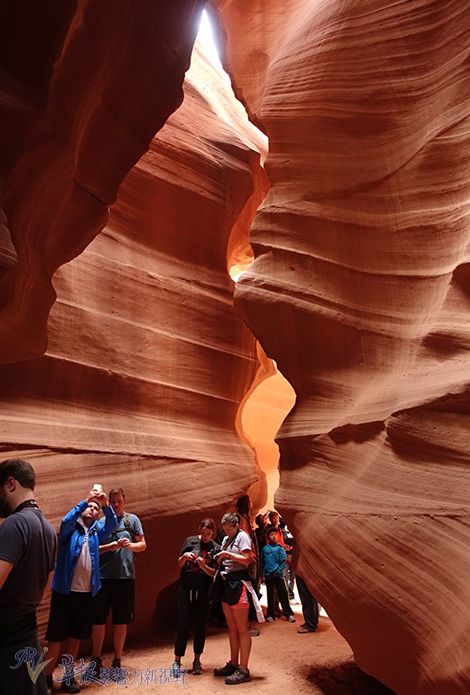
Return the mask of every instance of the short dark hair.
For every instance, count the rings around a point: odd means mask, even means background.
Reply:
[[[271,526],[266,529],[266,535],[268,538],[271,533],[276,533],[276,536],[278,536],[278,531],[275,527]]]
[[[123,497],[125,497],[125,494],[123,489],[121,488],[114,488],[109,491],[108,498],[109,499],[113,496],[118,494],[122,494]]]
[[[214,520],[211,518],[203,518],[199,525],[199,530],[202,530],[203,528],[207,528],[215,532],[216,528]]]
[[[9,459],[0,463],[0,485],[4,485],[9,477],[13,477],[22,487],[29,489],[34,490],[35,486],[36,478],[34,470],[30,463],[26,461],[18,459]]]

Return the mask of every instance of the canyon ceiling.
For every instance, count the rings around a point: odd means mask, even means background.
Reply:
[[[150,588],[141,593],[133,635],[144,635],[158,615],[158,593],[177,578],[176,554],[203,514],[219,516],[239,494],[255,484],[256,503],[264,504],[263,478],[241,428],[241,403],[270,370],[256,339],[295,390],[296,402],[277,435],[282,480],[275,499],[300,545],[296,566],[352,648],[358,665],[401,695],[464,695],[470,687],[469,416],[470,285],[469,224],[470,178],[470,14],[465,0],[211,0],[206,7],[213,18],[235,94],[194,43],[204,0],[115,0],[112,14],[101,0],[26,0],[0,4],[0,95],[2,210],[0,221],[0,447],[30,460],[37,470],[40,505],[55,524],[97,482],[125,487],[130,509],[142,517],[150,549],[138,558],[139,580]],[[249,238],[255,259],[235,287],[227,270],[247,260]],[[247,120],[240,102],[270,142]]]

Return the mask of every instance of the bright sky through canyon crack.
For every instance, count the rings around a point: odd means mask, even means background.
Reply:
[[[221,63],[219,55],[213,36],[211,24],[207,13],[204,9],[197,38],[203,47],[204,49],[204,53],[226,82],[230,84],[230,80]]]

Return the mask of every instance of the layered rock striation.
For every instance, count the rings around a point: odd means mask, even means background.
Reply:
[[[281,486],[276,498],[299,542],[298,568],[353,649],[359,665],[401,695],[464,695],[470,682],[469,541],[469,296],[469,239],[470,17],[465,1],[410,0],[396,3],[315,1],[213,0],[226,44],[226,61],[238,95],[269,136],[270,148],[266,166],[272,189],[255,217],[251,237],[256,259],[237,284],[236,303],[245,321],[294,388],[298,401],[276,437],[281,450]]]
[[[58,267],[80,254],[106,224],[109,206],[115,202],[118,189],[125,175],[146,151],[153,136],[183,101],[182,83],[188,66],[204,0],[150,3],[145,0],[122,0],[114,5],[112,12],[102,3],[91,0],[80,2],[47,2],[40,7],[33,1],[28,0],[20,6],[5,2],[0,13],[0,122],[2,126],[2,160],[3,201],[9,232],[14,246],[15,252],[0,268],[0,362],[10,362],[38,357],[44,353],[47,343],[46,320],[56,295],[50,279]]]
[[[264,142],[223,80],[198,49],[184,85],[185,102],[150,143],[150,149],[125,178],[106,227],[77,259],[60,267],[52,279],[57,297],[48,320],[48,349],[42,357],[0,366],[0,398],[3,416],[0,425],[1,449],[32,461],[38,475],[37,497],[48,516],[58,526],[61,518],[97,481],[105,487],[123,486],[130,510],[142,519],[149,550],[138,557],[137,606],[133,635],[150,633],[159,591],[178,578],[177,558],[184,538],[197,532],[200,518],[219,515],[257,479],[252,451],[240,441],[236,427],[239,406],[258,369],[254,338],[233,310],[233,283],[227,270],[227,250],[233,227],[246,224],[245,237],[254,213],[266,191],[266,177],[260,165]]]

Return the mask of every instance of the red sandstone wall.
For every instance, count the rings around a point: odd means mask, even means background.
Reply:
[[[160,590],[178,577],[176,558],[185,537],[196,532],[201,517],[211,514],[217,518],[256,478],[253,454],[239,439],[235,426],[238,408],[258,368],[254,339],[232,309],[233,284],[227,272],[227,249],[233,225],[246,218],[245,237],[251,220],[247,211],[256,209],[266,191],[266,177],[260,166],[261,138],[216,72],[197,51],[185,83],[185,102],[151,142],[150,149],[126,177],[106,227],[78,258],[60,268],[52,278],[57,298],[48,320],[48,347],[44,357],[0,366],[1,447],[31,460],[38,474],[37,499],[57,527],[63,514],[98,481],[108,488],[120,484],[126,491],[129,509],[141,516],[150,549],[138,558],[138,602],[133,634],[143,635],[151,631],[156,598]]]
[[[297,404],[279,434],[283,469],[278,499],[304,548],[298,563],[356,654],[359,665],[404,695],[458,695],[469,690],[468,506],[468,220],[469,12],[463,0],[411,0],[395,3],[294,0],[214,0],[228,37],[228,60],[239,96],[271,137],[267,166],[273,189],[255,220],[252,237],[257,260],[238,288],[239,305],[248,324],[297,391]],[[113,483],[117,472],[165,558],[171,553],[178,514],[195,507],[214,511],[254,480],[252,460],[235,438],[235,412],[254,371],[252,340],[230,312],[230,285],[223,271],[230,227],[254,205],[250,196],[258,177],[256,147],[246,138],[232,146],[240,123],[227,128],[207,94],[195,98],[173,143],[155,145],[129,176],[110,224],[81,257],[54,275],[59,298],[49,320],[50,345],[45,357],[47,316],[56,296],[50,280],[59,265],[77,256],[103,227],[120,183],[179,101],[201,2],[119,1],[111,17],[96,0],[75,3],[27,3],[20,12],[5,2],[0,13],[0,121],[5,144],[1,170],[7,219],[0,218],[0,331],[1,369],[2,447],[31,457],[42,474],[38,494],[56,521],[75,498],[75,481]],[[143,579],[157,570],[150,552],[140,562]],[[218,470],[211,500],[200,483]],[[153,598],[150,591],[141,599],[148,620]],[[197,117],[195,102],[218,118]],[[165,232],[154,232],[165,210]],[[189,533],[198,517],[184,516]],[[193,226],[204,221],[197,241]]]
[[[276,498],[301,544],[298,566],[352,648],[359,665],[402,695],[464,695],[470,685],[469,489],[469,217],[470,15],[465,1],[408,0],[400,3],[299,0],[252,0],[214,0],[227,41],[227,63],[240,97],[268,134],[271,146],[266,165],[272,188],[255,219],[251,237],[256,260],[237,285],[237,307],[262,345],[294,387],[298,402],[277,436],[281,451],[281,487]]]
[[[0,12],[0,113],[3,161],[1,167],[4,206],[10,231],[0,233],[0,245],[8,247],[8,260],[3,259],[0,276],[0,362],[11,362],[38,357],[44,353],[47,343],[46,327],[48,314],[55,298],[51,277],[59,266],[80,254],[107,222],[109,205],[114,204],[119,186],[126,174],[146,151],[152,138],[183,100],[182,83],[187,69],[204,0],[165,0],[157,3],[144,0],[115,0],[111,13],[106,4],[95,0],[81,0],[67,2],[27,0],[15,7],[13,2],[3,3]]]

